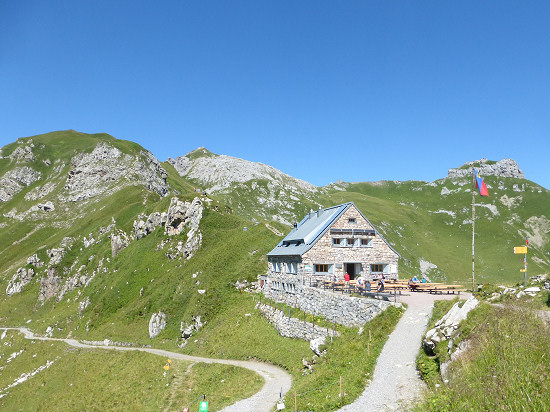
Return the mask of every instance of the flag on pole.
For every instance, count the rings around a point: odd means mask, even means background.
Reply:
[[[489,197],[489,195],[487,187],[485,183],[481,177],[480,177],[474,167],[475,178],[476,180],[476,186],[479,190],[480,195]]]

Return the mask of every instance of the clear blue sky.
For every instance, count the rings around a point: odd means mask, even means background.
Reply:
[[[0,147],[24,136],[69,128],[88,133],[103,132],[140,143],[162,161],[204,146],[213,152],[269,164],[293,176],[321,186],[333,181],[411,180],[434,180],[445,176],[448,168],[485,157],[496,161],[508,157],[516,159],[528,178],[550,189],[550,3],[538,1],[309,1],[52,1],[0,1]]]

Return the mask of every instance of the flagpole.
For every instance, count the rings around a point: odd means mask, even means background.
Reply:
[[[475,203],[474,199],[475,185],[475,174],[473,166],[472,169],[472,223],[472,294],[474,293],[475,277],[474,273],[475,273],[475,245]]]

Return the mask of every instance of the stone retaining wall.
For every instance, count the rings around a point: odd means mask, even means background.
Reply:
[[[307,322],[302,321],[296,318],[290,318],[284,315],[282,311],[265,304],[259,303],[255,306],[260,312],[275,328],[281,336],[300,339],[310,341],[320,337],[333,336],[339,336],[339,333],[329,328],[323,327]]]
[[[280,295],[279,293],[270,294],[266,292],[266,296],[271,299],[282,301],[291,306],[296,307],[308,313],[323,316],[330,321],[349,327],[361,326],[373,319],[376,316],[391,306],[402,307],[402,303],[396,303],[374,299],[358,297],[351,297],[346,295],[311,287],[303,287],[301,293]]]

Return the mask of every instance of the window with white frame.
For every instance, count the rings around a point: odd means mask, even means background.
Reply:
[[[279,273],[281,272],[281,263],[279,262],[273,262],[273,268],[274,272]]]
[[[333,272],[333,265],[331,264],[314,264],[315,275],[316,274],[332,274]]]
[[[370,265],[371,273],[380,273],[387,274],[388,272],[388,264],[380,263],[376,263],[378,264],[372,264]]]
[[[341,247],[343,243],[343,239],[337,238],[333,238],[332,241],[332,246],[335,247]]]
[[[362,238],[360,243],[361,247],[368,247],[372,246],[372,239],[370,238]]]
[[[352,238],[347,238],[346,240],[346,244],[348,247],[352,247],[355,246],[356,242],[356,239]]]
[[[295,262],[290,262],[286,264],[287,268],[287,273],[297,274],[297,263]]]

